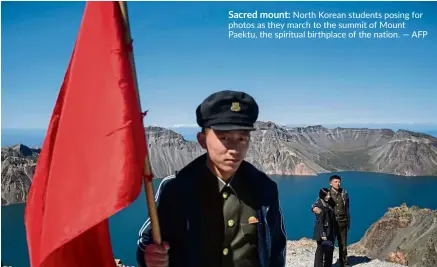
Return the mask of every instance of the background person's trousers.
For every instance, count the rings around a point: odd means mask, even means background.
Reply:
[[[315,255],[314,263],[314,267],[330,267],[332,266],[333,256],[334,246],[330,247],[323,246],[321,245],[322,241],[318,241],[317,244],[318,244]],[[332,240],[335,241],[335,240],[336,239]]]
[[[347,235],[348,229],[347,225],[345,221],[340,221],[334,224],[337,242],[338,242],[339,250],[339,255],[340,267],[344,267],[347,262]]]

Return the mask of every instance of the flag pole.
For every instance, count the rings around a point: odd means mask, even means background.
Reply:
[[[154,191],[152,181],[153,175],[151,169],[149,158],[149,154],[147,150],[146,158],[144,164],[144,183],[149,216],[151,223],[152,236],[155,244],[161,245],[162,243],[159,222],[155,203],[154,196]],[[132,40],[131,37],[129,19],[127,6],[126,1],[118,1],[119,3],[125,27],[124,36],[126,44],[131,44]],[[131,50],[128,55],[131,66],[133,77],[134,79],[138,102],[141,110],[141,105],[139,93],[138,88],[138,84],[134,59],[133,55],[133,51]],[[148,150],[147,144],[146,149]]]

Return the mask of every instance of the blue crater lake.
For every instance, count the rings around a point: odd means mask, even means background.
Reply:
[[[411,178],[382,174],[354,172],[341,172],[336,174],[342,175],[343,181],[342,186],[346,188],[350,194],[351,200],[351,209],[352,225],[349,234],[349,244],[359,241],[367,229],[386,212],[389,207],[398,206],[405,202],[408,206],[414,205],[425,208],[437,209],[437,198],[435,198],[435,190],[437,186],[437,177],[415,177]],[[288,239],[293,240],[312,236],[314,221],[314,216],[310,211],[310,205],[316,198],[321,187],[329,187],[328,179],[331,174],[323,174],[316,176],[271,176],[279,185],[281,206],[284,214]],[[139,229],[147,217],[147,208],[144,193],[142,193],[134,203],[124,210],[110,218],[110,228],[114,254],[116,258],[120,258],[126,265],[136,265],[135,258],[136,243]],[[29,263],[24,224],[24,203],[1,207],[2,224],[1,231],[1,259],[4,264],[15,267],[28,267]],[[157,178],[154,182],[155,190],[161,179]]]

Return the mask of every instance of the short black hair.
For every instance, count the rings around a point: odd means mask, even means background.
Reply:
[[[329,189],[327,188],[321,188],[319,192],[319,197],[320,199],[324,199],[328,194],[329,193]]]
[[[330,182],[335,179],[337,179],[341,181],[341,177],[337,175],[332,175],[329,180]]]

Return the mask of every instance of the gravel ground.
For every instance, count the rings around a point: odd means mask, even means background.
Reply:
[[[286,267],[310,267],[314,266],[314,257],[316,249],[316,245],[315,241],[308,239],[304,238],[297,241],[288,241],[287,250]],[[350,266],[365,267],[405,267],[405,266],[388,262],[377,260],[372,260],[362,255],[357,254],[353,251],[348,251],[348,259]],[[338,257],[338,248],[336,248],[334,252],[333,259],[333,263],[332,267],[340,267],[339,263],[337,263]]]
[[[305,238],[297,241],[287,241],[287,248],[286,267],[314,267],[314,258],[316,247],[315,241]],[[372,260],[368,258],[353,251],[348,251],[349,255],[348,257],[350,266],[365,267],[405,267],[404,265],[396,264],[388,262],[377,260]],[[333,259],[333,263],[332,267],[341,267],[337,262],[338,256],[338,248],[336,248],[334,252]],[[117,258],[116,262],[118,267],[135,267],[123,265]]]

